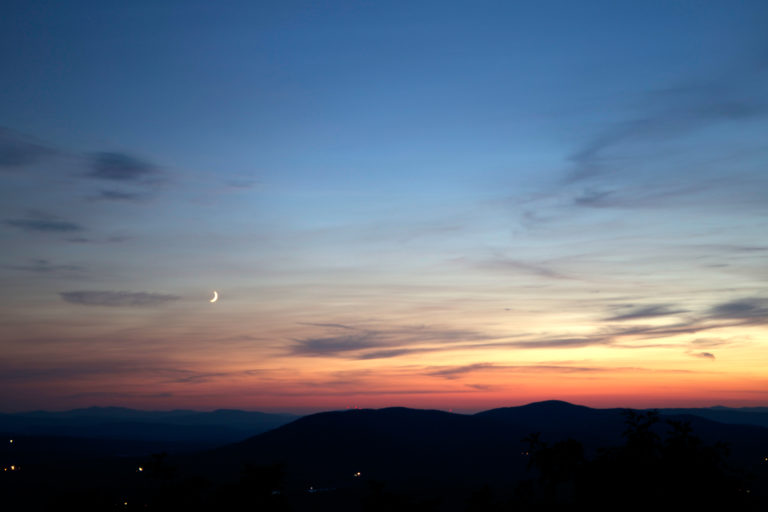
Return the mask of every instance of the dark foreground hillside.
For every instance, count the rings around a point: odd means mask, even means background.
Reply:
[[[447,511],[546,510],[579,505],[601,510],[662,508],[749,510],[764,510],[768,500],[768,429],[756,426],[721,424],[695,416],[661,416],[654,411],[597,410],[559,402],[544,402],[468,415],[400,408],[321,413],[306,417],[238,443],[203,452],[169,455],[159,451],[145,457],[63,456],[49,462],[40,456],[19,470],[2,472],[2,491],[7,503],[23,510],[50,510],[63,507],[75,510],[443,510]],[[4,452],[22,459],[22,452]]]

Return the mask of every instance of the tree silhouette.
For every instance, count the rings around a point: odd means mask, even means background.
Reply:
[[[529,468],[539,474],[534,479],[525,481],[516,490],[515,501],[519,509],[536,509],[542,506],[569,503],[601,510],[624,508],[632,509],[675,506],[684,509],[700,507],[706,510],[716,506],[747,511],[752,505],[744,477],[730,468],[727,463],[728,448],[720,443],[710,446],[694,435],[690,422],[670,420],[665,423],[669,428],[662,439],[662,424],[657,411],[641,412],[628,410],[623,413],[625,418],[624,445],[602,450],[591,460],[586,460],[580,443],[571,439],[548,445],[537,432],[525,438],[530,450]]]

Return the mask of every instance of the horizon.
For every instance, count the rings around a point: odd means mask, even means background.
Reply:
[[[76,0],[42,6],[12,1],[0,21],[0,53],[9,71],[0,78],[0,278],[0,410],[71,409],[99,404],[144,409],[337,410],[394,406],[475,411],[554,398],[594,407],[768,406],[768,199],[768,3],[762,2],[527,2],[379,4],[340,0],[318,5],[313,2],[134,2],[122,5]]]
[[[599,410],[626,409],[642,410],[687,409],[713,409],[722,408],[735,410],[755,408],[760,408],[760,406],[724,406],[720,404],[713,405],[693,406],[638,407],[620,406],[593,406],[556,399],[547,399],[517,404],[501,405],[494,407],[475,409],[450,409],[422,407],[412,407],[400,405],[390,405],[378,407],[368,407],[350,406],[334,409],[306,409],[302,411],[297,409],[279,409],[269,410],[220,408],[214,409],[145,409],[112,405],[98,405],[69,409],[42,409],[11,411],[0,411],[0,414],[26,414],[43,412],[48,413],[63,413],[77,411],[85,411],[93,409],[114,409],[153,413],[177,412],[208,413],[223,411],[232,411],[236,412],[295,415],[299,417],[328,412],[341,412],[355,410],[378,410],[394,408],[401,408],[415,410],[425,410],[445,412],[455,414],[471,415],[495,409],[516,408],[545,403],[557,403]],[[763,407],[768,409],[768,405]]]

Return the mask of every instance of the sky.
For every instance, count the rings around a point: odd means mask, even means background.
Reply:
[[[768,405],[768,26],[768,4],[762,1],[406,2],[339,1],[115,2],[8,1],[0,18],[0,246],[0,412],[108,406],[309,412],[332,409],[397,406],[473,411],[557,398],[594,407],[741,406]]]

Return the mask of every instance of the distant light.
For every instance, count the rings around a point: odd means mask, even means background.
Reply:
[[[137,471],[139,472],[143,472],[143,467],[139,466],[141,467],[138,467]]]
[[[13,441],[15,440],[11,439],[9,441],[11,444],[15,442]]]
[[[15,471],[16,470],[16,466],[15,465],[11,465],[10,467],[11,471]]]
[[[126,501],[122,504],[126,506],[128,505],[128,502]]]
[[[357,471],[359,472],[355,472],[353,476],[355,477],[359,477],[361,476],[361,472]]]

